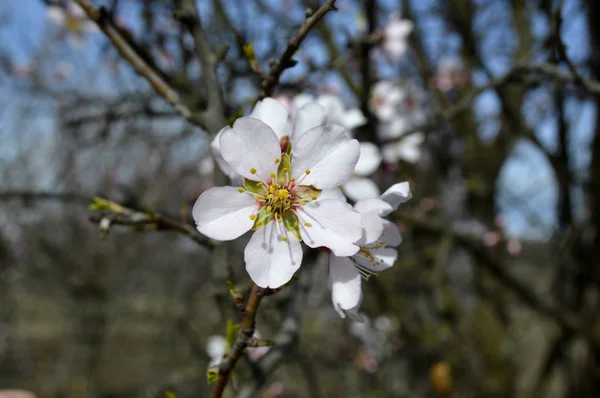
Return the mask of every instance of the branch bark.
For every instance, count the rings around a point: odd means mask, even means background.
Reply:
[[[252,288],[245,307],[242,313],[241,327],[235,342],[229,354],[219,365],[219,376],[212,394],[213,398],[221,398],[227,385],[233,370],[238,360],[242,357],[245,349],[249,346],[255,331],[256,314],[261,301],[264,295],[265,290],[253,283]]]
[[[160,73],[145,61],[136,50],[130,41],[122,35],[118,28],[113,25],[107,10],[103,7],[96,7],[88,0],[75,0],[80,7],[85,11],[89,18],[97,24],[121,55],[134,69],[138,74],[146,79],[162,97],[166,99],[177,111],[178,113],[191,123],[203,127],[204,124],[201,115],[191,109],[182,98],[180,94],[167,82],[161,77]]]
[[[328,0],[315,12],[312,15],[308,16],[296,35],[289,40],[286,48],[278,60],[273,63],[267,75],[263,78],[261,91],[258,100],[260,100],[271,95],[279,82],[282,73],[287,69],[294,66],[295,63],[292,58],[309,32],[329,11],[336,10],[335,3],[336,0]]]

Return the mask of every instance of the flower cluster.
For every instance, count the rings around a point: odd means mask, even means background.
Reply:
[[[369,104],[371,110],[380,122],[377,129],[378,138],[382,141],[391,141],[383,147],[382,154],[385,163],[394,164],[401,160],[412,163],[417,162],[421,156],[421,145],[425,138],[423,133],[417,132],[407,133],[415,127],[424,123],[426,119],[426,115],[423,105],[425,95],[423,91],[414,86],[409,84],[402,86],[390,81],[382,80],[374,85],[372,89]]]
[[[338,187],[347,183],[355,172],[361,153],[361,147],[358,141],[350,137],[345,128],[338,124],[329,124],[335,109],[343,113],[345,109],[330,98],[315,101],[308,99],[297,100],[288,110],[282,103],[272,98],[266,98],[255,106],[249,116],[237,119],[232,127],[224,127],[212,141],[211,148],[218,164],[237,186],[213,187],[202,193],[193,208],[193,215],[199,231],[209,237],[218,240],[234,240],[250,230],[254,231],[244,251],[246,269],[254,283],[262,287],[278,288],[288,282],[301,265],[303,254],[301,242],[312,248],[326,248],[331,253],[330,270],[330,283],[334,304],[341,315],[354,314],[362,298],[360,278],[392,266],[397,253],[391,247],[399,245],[401,239],[396,226],[382,218],[397,208],[398,204],[411,198],[407,183],[395,185],[379,197],[358,201],[352,208]],[[352,124],[363,123],[358,117]]]

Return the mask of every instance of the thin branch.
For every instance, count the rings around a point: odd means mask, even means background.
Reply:
[[[79,6],[83,9],[91,20],[94,21],[112,43],[124,59],[129,62],[136,72],[147,80],[161,96],[167,100],[186,120],[196,125],[203,126],[203,121],[201,116],[197,112],[193,112],[184,101],[179,93],[165,81],[157,71],[142,58],[128,39],[124,37],[118,28],[114,26],[109,17],[108,11],[103,7],[96,8],[89,0],[75,0]]]
[[[335,3],[336,0],[328,0],[315,12],[312,15],[308,16],[296,35],[289,39],[285,50],[277,61],[273,62],[268,74],[263,78],[262,85],[262,89],[259,98],[259,100],[271,95],[275,87],[276,87],[283,72],[297,63],[291,59],[299,48],[300,45],[310,31],[329,11],[336,10]]]
[[[202,120],[211,134],[214,135],[222,128],[226,125],[224,106],[217,70],[218,62],[227,50],[227,46],[220,50],[221,55],[217,55],[211,48],[209,44],[208,39],[203,29],[196,4],[195,0],[178,0],[178,5],[173,14],[175,18],[180,21],[186,26],[193,38],[196,55],[202,68],[202,75],[206,90],[207,102],[207,107],[202,114]]]
[[[182,221],[150,211],[145,212],[125,207],[115,202],[99,198],[95,198],[95,203],[98,204],[100,200],[102,204],[102,209],[97,213],[90,215],[89,219],[93,222],[99,224],[102,233],[107,233],[111,225],[122,225],[138,227],[145,226],[150,226],[153,231],[174,231],[187,236],[202,246],[214,247],[214,243],[208,238],[200,233],[194,226]]]
[[[255,331],[255,323],[257,311],[263,296],[264,289],[253,283],[252,288],[242,315],[241,327],[235,342],[227,357],[219,364],[219,376],[212,394],[213,398],[221,398],[227,385],[231,374],[237,362],[242,356],[245,350],[251,342]]]
[[[383,141],[383,143],[395,142],[412,134],[434,130],[444,123],[456,119],[469,110],[474,100],[483,93],[491,89],[495,89],[511,83],[523,80],[527,83],[532,84],[545,81],[544,78],[553,78],[557,83],[570,84],[576,84],[580,79],[571,73],[551,64],[540,63],[538,64],[531,64],[517,65],[506,74],[491,80],[486,84],[476,88],[469,93],[459,102],[454,106],[437,114],[432,117],[433,121],[422,124],[411,129],[405,133],[399,138],[395,138]],[[581,87],[593,95],[600,95],[600,82],[590,79],[584,79],[585,84]],[[535,145],[540,148],[545,152],[548,152],[537,137],[529,130],[522,133]]]
[[[453,233],[456,243],[467,249],[477,258],[481,260],[481,264],[500,282],[514,292],[525,303],[534,310],[556,321],[565,330],[584,336],[592,344],[597,346],[596,340],[589,331],[585,329],[580,320],[576,315],[564,311],[533,293],[530,287],[526,286],[507,271],[508,265],[500,258],[492,253],[481,243],[467,234],[463,234],[452,230],[451,227],[426,219],[424,217],[412,214],[401,213],[399,216],[400,219],[416,227],[429,232],[444,234],[449,233]]]

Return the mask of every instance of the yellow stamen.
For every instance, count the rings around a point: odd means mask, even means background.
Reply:
[[[285,242],[286,240],[287,242],[287,238],[284,236],[282,236],[281,240]]]
[[[277,197],[278,195],[279,199],[284,200],[288,198],[289,197],[289,193],[287,189],[279,189],[277,192]]]
[[[295,182],[296,180],[296,179],[292,177],[290,180],[290,182]]]
[[[312,200],[316,200],[317,198],[316,194],[315,196],[312,196]]]
[[[244,189],[240,187],[239,189],[238,187],[238,192],[243,193],[246,191]]]
[[[273,179],[274,178],[276,177],[276,174],[273,172],[271,172],[270,175]]]
[[[305,175],[306,173],[307,175],[311,173],[312,172],[308,169],[306,169],[305,171]]]
[[[252,174],[256,174],[257,170],[254,168],[250,168],[250,173]]]
[[[312,225],[310,223],[306,222],[304,224],[305,227],[309,227]]]
[[[251,215],[250,218],[251,220],[255,220],[256,219],[256,215]]]
[[[280,161],[279,157],[278,159],[277,157],[274,162],[276,164],[278,164]]]

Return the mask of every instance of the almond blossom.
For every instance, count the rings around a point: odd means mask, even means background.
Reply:
[[[250,230],[255,230],[244,251],[246,268],[251,278],[258,286],[276,288],[288,282],[302,263],[302,250],[300,241],[313,248],[324,246],[340,257],[354,255],[360,249],[355,243],[361,236],[361,215],[344,201],[329,198],[327,190],[338,187],[349,180],[359,157],[359,142],[349,138],[341,126],[322,126],[306,129],[304,125],[292,130],[292,140],[281,139],[277,132],[283,134],[287,120],[282,113],[263,113],[260,106],[253,113],[267,119],[269,124],[252,116],[239,118],[232,127],[226,127],[219,134],[219,152],[227,166],[242,179],[242,186],[213,187],[201,194],[193,208],[193,215],[199,231],[212,239],[221,240],[234,240]],[[261,106],[277,106],[271,100]],[[298,139],[295,133],[302,131]]]
[[[249,116],[261,121],[270,127],[279,139],[290,143],[300,138],[301,135],[314,127],[325,124],[325,109],[320,105],[315,102],[305,102],[302,106],[295,110],[294,115],[290,114],[284,102],[270,97],[267,97],[256,104]],[[221,153],[220,140],[222,133],[229,128],[226,127],[221,130],[211,142],[211,151],[218,165],[225,174],[236,183],[241,183],[241,176],[226,162]]]
[[[369,101],[369,107],[372,113],[382,122],[387,122],[393,119],[397,114],[401,105],[402,101],[406,98],[407,94],[405,90],[392,81],[382,80],[372,86]]]
[[[403,182],[392,186],[377,198],[367,199],[357,202],[354,207],[362,216],[362,237],[355,243],[361,247],[358,252],[351,256],[342,257],[333,253],[330,257],[329,287],[332,292],[332,300],[334,307],[342,318],[348,317],[356,321],[361,321],[362,317],[357,313],[362,301],[362,279],[367,279],[372,275],[389,268],[396,262],[397,252],[394,248],[400,245],[402,238],[398,227],[393,223],[383,218],[397,209],[400,204],[409,200],[412,196],[408,182]]]
[[[354,201],[377,197],[380,193],[378,186],[369,176],[373,174],[379,167],[382,160],[382,156],[378,147],[374,144],[370,142],[360,142],[360,155],[353,174],[352,178],[342,186],[343,193],[350,199]]]
[[[310,103],[315,103],[323,107],[325,114],[325,118],[324,123],[329,124],[336,124],[341,126],[349,131],[365,124],[367,120],[360,109],[356,108],[347,109],[340,97],[332,94],[323,94],[316,98],[308,94],[299,94],[294,97],[292,101],[291,110],[292,116],[298,110]]]
[[[210,359],[208,367],[218,366],[230,348],[225,337],[221,335],[212,335],[207,338],[206,351]],[[248,357],[252,362],[256,362],[268,352],[270,348],[269,346],[265,346],[261,347],[248,347]],[[255,330],[252,338],[260,339],[261,337],[259,332]]]
[[[399,60],[404,55],[408,49],[408,38],[414,27],[414,24],[409,20],[401,18],[399,14],[395,13],[391,15],[391,16],[383,32],[383,49],[386,55],[390,60],[395,61]]]
[[[401,160],[411,163],[415,163],[419,161],[421,157],[421,145],[425,139],[425,135],[419,131],[405,136],[401,136],[397,141],[385,145],[382,149],[382,158],[387,163],[394,164]]]
[[[82,46],[85,33],[97,32],[98,28],[96,24],[88,18],[85,12],[77,3],[71,1],[64,7],[52,5],[47,8],[47,17],[50,22],[64,30],[64,32],[69,34],[69,40],[74,46],[78,48]]]

